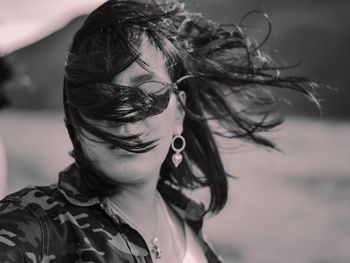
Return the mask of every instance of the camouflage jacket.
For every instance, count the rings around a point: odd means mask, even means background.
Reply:
[[[141,235],[127,224],[120,218],[112,213],[106,204],[105,199],[85,195],[78,191],[79,179],[79,173],[75,165],[72,165],[59,174],[58,184],[42,187],[30,186],[6,197],[0,202],[0,262],[18,262],[44,263],[62,262],[66,263],[75,262],[152,262],[152,258],[145,242]],[[194,230],[198,235],[205,254],[209,262],[222,262],[204,239],[201,231],[204,207],[193,201],[170,187],[161,191],[162,196],[171,206]]]

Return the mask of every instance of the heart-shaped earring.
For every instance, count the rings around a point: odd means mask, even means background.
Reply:
[[[181,135],[175,135],[172,140],[172,142],[171,146],[173,151],[175,151],[175,152],[172,156],[172,161],[174,165],[177,168],[179,166],[183,159],[183,157],[181,153],[181,151],[183,151],[186,145],[186,143],[185,138]],[[175,142],[177,139],[181,140],[182,145],[180,148],[176,148],[175,146]]]

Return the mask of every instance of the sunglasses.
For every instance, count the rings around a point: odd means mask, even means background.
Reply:
[[[172,93],[179,94],[178,86],[182,81],[193,76],[187,75],[182,77],[173,83],[169,83],[157,81],[149,81],[141,83],[135,86],[128,86],[106,83],[100,83],[72,86],[66,90],[67,94],[66,102],[67,106],[72,107],[88,118],[96,120],[105,120],[115,122],[132,122],[142,120],[149,116],[160,114],[168,107]]]
[[[132,87],[120,86],[117,88],[126,89],[132,93],[124,93],[127,94],[131,94],[135,98],[139,98],[139,100],[144,100],[144,105],[143,103],[144,109],[142,110],[147,110],[154,115],[162,113],[169,105],[170,98],[172,93],[177,94],[179,91],[176,83],[168,83],[156,81],[148,81]]]

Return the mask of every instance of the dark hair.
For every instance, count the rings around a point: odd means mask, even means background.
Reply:
[[[11,65],[5,59],[5,58],[0,56],[0,109],[8,105],[9,104],[8,99],[5,93],[4,86],[5,83],[11,80],[13,73]]]
[[[178,189],[194,189],[207,186],[210,190],[211,200],[207,212],[219,212],[227,201],[227,174],[224,169],[214,137],[215,134],[230,138],[240,138],[259,145],[275,148],[274,143],[259,134],[278,126],[283,120],[276,112],[275,106],[278,101],[270,92],[271,87],[296,90],[314,99],[313,95],[309,90],[315,84],[303,78],[281,76],[276,72],[281,69],[267,56],[263,55],[259,47],[254,46],[245,35],[241,27],[233,25],[225,26],[215,23],[198,14],[187,11],[181,1],[127,1],[109,0],[90,14],[75,36],[68,55],[65,70],[64,104],[66,117],[66,123],[74,148],[73,155],[79,168],[84,175],[82,188],[88,192],[103,196],[111,194],[118,185],[102,174],[84,154],[79,141],[79,136],[84,136],[81,132],[83,128],[104,141],[110,142],[130,151],[141,152],[150,145],[134,145],[129,142],[130,137],[120,137],[110,134],[91,124],[85,119],[109,120],[112,126],[121,122],[141,120],[145,118],[144,109],[149,109],[148,115],[152,113],[152,103],[144,99],[145,94],[131,94],[111,83],[114,76],[136,61],[142,65],[139,52],[140,43],[143,35],[162,52],[169,64],[170,75],[173,81],[187,75],[191,76],[179,83],[179,89],[187,92],[187,102],[183,106],[186,112],[183,135],[187,143],[182,164],[176,169],[172,163],[170,151],[163,164],[158,187],[169,184]],[[220,131],[216,130],[209,124],[209,120],[215,120],[221,127]],[[115,107],[116,103],[122,104],[123,107]]]

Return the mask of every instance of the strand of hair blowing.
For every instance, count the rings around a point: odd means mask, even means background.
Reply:
[[[67,92],[65,100],[66,122],[74,147],[74,156],[80,168],[84,173],[83,184],[86,191],[102,196],[117,190],[117,183],[112,183],[84,156],[79,143],[82,128],[91,130],[93,134],[100,138],[113,141],[122,148],[133,151],[127,140],[99,132],[97,127],[89,127],[79,110],[79,102],[69,99],[70,91],[78,86],[81,90],[80,94],[82,101],[88,93],[83,91],[94,85],[109,86],[113,91],[112,78],[135,61],[143,65],[139,52],[142,37],[146,37],[165,56],[171,77],[174,82],[185,76],[190,76],[178,84],[179,89],[185,91],[187,95],[186,105],[183,105],[186,113],[183,134],[188,142],[184,153],[184,160],[177,169],[172,165],[170,151],[161,168],[161,176],[158,186],[160,190],[164,184],[171,184],[177,189],[194,189],[200,187],[210,188],[211,200],[206,212],[219,212],[225,205],[227,198],[227,176],[215,141],[214,134],[230,138],[240,138],[249,142],[271,148],[276,148],[274,143],[262,136],[261,132],[269,131],[281,123],[282,119],[276,110],[277,99],[271,92],[272,88],[295,90],[317,102],[312,89],[318,85],[304,78],[296,77],[284,77],[277,73],[284,68],[278,65],[262,52],[259,45],[255,46],[244,34],[242,27],[236,25],[222,26],[207,19],[199,14],[186,11],[182,1],[172,0],[127,1],[109,0],[91,14],[75,36],[67,58],[65,83]],[[100,114],[94,114],[94,102],[84,103],[84,110],[90,113],[89,118],[98,119]],[[108,111],[102,115],[108,120],[118,123],[118,116],[114,116],[109,116]],[[209,120],[215,120],[221,127],[220,132],[209,125]],[[101,105],[106,109],[115,105]],[[135,118],[140,117],[135,110]]]

